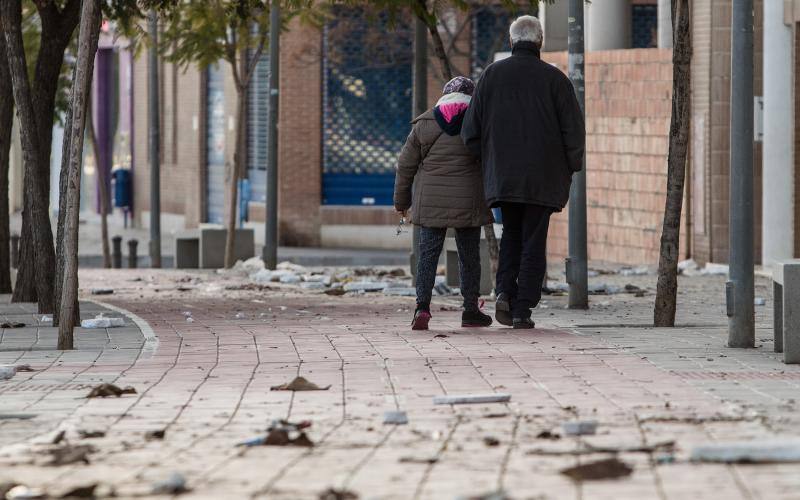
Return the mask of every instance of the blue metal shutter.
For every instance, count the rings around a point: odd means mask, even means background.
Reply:
[[[220,64],[214,64],[207,69],[207,131],[206,200],[206,222],[222,224],[224,215],[225,181],[226,112],[225,108],[224,71]]]
[[[267,53],[262,53],[252,76],[247,97],[247,174],[250,181],[251,201],[266,203],[266,173],[268,144],[267,142],[269,99],[269,57]],[[249,51],[248,57],[252,57],[253,51]]]
[[[409,132],[412,112],[412,28],[408,19],[399,19],[392,25],[387,14],[382,12],[365,13],[363,9],[349,8],[340,6],[335,9],[335,16],[324,28],[323,53],[323,205],[391,205],[397,156]]]

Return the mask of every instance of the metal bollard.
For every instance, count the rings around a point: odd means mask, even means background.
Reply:
[[[132,239],[128,241],[129,256],[128,257],[128,267],[134,269],[132,268],[137,268],[138,261],[137,252],[138,241],[136,239]]]
[[[122,236],[113,236],[112,239],[112,268],[118,269],[122,267],[122,250],[121,246],[122,242]]]
[[[17,233],[10,235],[11,249],[11,267],[15,269],[18,268],[19,260],[19,243],[20,237]]]

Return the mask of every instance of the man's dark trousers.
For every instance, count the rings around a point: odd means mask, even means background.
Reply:
[[[541,298],[542,283],[546,273],[546,242],[552,208],[539,205],[501,202],[503,232],[500,247],[499,263],[496,277],[497,287],[497,294],[504,293],[510,297],[513,318],[523,318],[530,317],[530,310],[538,304]]]

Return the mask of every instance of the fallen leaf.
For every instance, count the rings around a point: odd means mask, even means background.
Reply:
[[[2,322],[4,323],[0,323],[0,328],[5,329],[11,329],[24,327],[25,325],[24,323],[14,322]]]
[[[406,463],[427,464],[433,464],[437,463],[439,459],[436,457],[414,457],[407,456],[399,458],[399,463]]]
[[[50,450],[51,460],[47,465],[56,466],[61,466],[81,462],[89,465],[89,455],[95,451],[94,447],[90,445],[75,445],[75,446],[67,444]]]
[[[91,431],[79,430],[78,433],[80,437],[84,439],[101,438],[105,436],[107,432],[103,431]]]
[[[443,334],[438,334],[433,337],[435,338],[447,338],[450,336]]]
[[[60,430],[54,437],[52,441],[51,440],[51,444],[59,444],[64,438],[66,434],[66,430]]]
[[[328,289],[324,291],[325,294],[331,296],[341,296],[346,295],[347,291],[340,287],[338,288],[334,288]]]
[[[163,440],[165,436],[165,432],[167,432],[163,429],[161,429],[157,430],[147,431],[144,436],[146,440],[150,441],[153,440]]]
[[[628,476],[634,471],[629,465],[616,458],[612,458],[590,462],[561,470],[560,473],[571,478],[573,481],[582,481],[620,478]]]
[[[358,500],[359,496],[355,493],[347,490],[341,489],[330,488],[318,494],[318,500]]]
[[[561,438],[561,436],[548,430],[546,430],[541,432],[535,437],[538,439],[557,440]]]
[[[119,387],[113,384],[104,383],[93,388],[86,398],[107,397],[114,396],[119,397],[124,394],[137,394],[136,390],[132,387],[119,388]]]
[[[497,438],[491,436],[487,436],[483,438],[483,441],[486,446],[493,447],[499,446],[500,442]]]
[[[32,372],[37,371],[28,364],[20,364],[22,365],[17,365],[15,368],[17,372]]]
[[[288,383],[276,386],[272,386],[270,390],[277,391],[308,391],[327,390],[332,386],[321,387],[309,381],[303,377],[296,377],[295,379]]]
[[[97,483],[93,483],[88,485],[76,487],[66,492],[59,497],[63,499],[80,498],[95,498],[95,491],[99,485]]]

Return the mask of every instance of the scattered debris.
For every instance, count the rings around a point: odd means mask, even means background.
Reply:
[[[595,435],[597,428],[597,421],[571,421],[562,423],[563,434],[572,436],[589,435]]]
[[[460,497],[459,500],[512,500],[511,497],[502,490],[491,492],[475,496],[465,497]]]
[[[28,500],[43,499],[47,497],[44,492],[38,489],[33,489],[23,485],[16,485],[8,490],[5,494],[4,498],[7,500]]]
[[[132,387],[129,386],[121,388],[113,384],[105,383],[94,387],[86,397],[87,398],[104,397],[102,398],[113,396],[119,397],[124,394],[137,394],[136,390]]]
[[[0,380],[8,380],[12,378],[16,375],[16,366],[0,366]]]
[[[616,458],[610,458],[591,462],[564,469],[559,472],[575,481],[611,479],[619,478],[629,476],[633,471],[632,467]]]
[[[85,464],[90,464],[88,456],[96,450],[92,445],[73,445],[67,444],[62,446],[49,450],[52,458],[48,465],[55,466],[61,466],[81,462]]]
[[[487,436],[483,438],[483,440],[484,444],[489,447],[494,447],[499,446],[500,442],[499,439],[496,438],[492,436]]]
[[[40,323],[53,323],[53,318],[52,314],[45,314],[40,317]]]
[[[455,295],[456,291],[450,287],[445,283],[442,282],[435,285],[433,291],[442,296],[446,296]]]
[[[527,455],[564,456],[577,456],[604,453],[618,454],[619,453],[653,453],[658,451],[673,452],[675,445],[675,441],[666,441],[650,445],[618,446],[596,446],[586,443],[577,448],[567,449],[548,449],[538,448],[529,450],[524,453]]]
[[[37,371],[28,364],[19,364],[21,365],[16,365],[15,370],[16,368],[16,372],[32,372]]]
[[[447,395],[434,397],[433,404],[472,404],[495,403],[502,403],[509,402],[511,398],[511,394],[501,393],[493,393],[495,394],[475,395]]]
[[[552,432],[549,430],[544,430],[537,434],[536,437],[538,439],[553,440],[557,440],[561,439],[561,435],[557,433]]]
[[[482,414],[482,418],[488,418],[492,419],[497,418],[504,418],[509,416],[510,414],[506,412],[503,412],[499,413],[490,413],[483,415]]]
[[[60,443],[65,438],[66,432],[65,430],[61,430],[56,433],[51,441],[51,444],[55,445]]]
[[[620,269],[619,274],[622,276],[638,276],[645,275],[649,274],[649,269],[645,265],[640,267],[633,268],[629,267],[624,267]]]
[[[325,290],[324,294],[331,296],[342,296],[346,294],[347,292],[344,288],[338,287],[336,288],[332,288]]]
[[[94,318],[81,321],[81,327],[89,329],[95,329],[117,327],[124,326],[124,319],[117,317],[106,317],[101,314]]]
[[[300,288],[307,290],[323,290],[327,288],[324,282],[312,281],[310,282],[306,282],[300,283]]]
[[[35,418],[37,414],[13,413],[0,413],[0,420],[27,420]]]
[[[346,283],[343,288],[346,292],[356,291],[371,292],[380,291],[384,290],[388,285],[384,282],[359,281],[361,282],[356,282]]]
[[[243,442],[238,443],[237,446],[243,446],[247,447],[258,446],[289,446],[312,447],[315,445],[305,433],[304,429],[311,427],[312,423],[307,420],[295,423],[284,420],[274,420],[267,429],[268,435],[249,439]]]
[[[184,476],[178,472],[174,472],[165,480],[158,482],[153,485],[151,490],[152,494],[179,494],[187,492],[186,480]]]
[[[79,430],[78,433],[79,437],[83,439],[87,439],[100,438],[105,437],[106,433],[105,431],[101,431],[97,430],[93,431]]]
[[[383,295],[396,296],[401,296],[412,297],[416,296],[416,289],[411,287],[388,287],[383,290]]]
[[[386,424],[403,425],[408,424],[408,418],[406,412],[397,410],[399,411],[386,411],[384,414],[384,418],[383,423]]]
[[[91,290],[91,294],[94,295],[109,295],[114,294],[114,289],[108,288],[95,288]]]
[[[318,495],[318,500],[358,500],[359,496],[355,493],[348,490],[342,489],[329,488]]]
[[[696,462],[741,463],[773,463],[800,462],[800,439],[774,439],[772,440],[729,442],[712,443],[694,447],[691,454],[690,459]]]
[[[309,381],[300,375],[290,382],[276,386],[272,386],[270,390],[277,391],[307,391],[328,390],[332,385],[321,387],[316,384]]]
[[[266,291],[274,289],[269,286],[263,284],[253,283],[243,283],[245,284],[229,285],[224,288],[227,291]]]
[[[438,334],[433,337],[435,338],[448,338],[449,336],[445,334]]]
[[[434,464],[438,462],[438,457],[418,457],[404,456],[399,459],[400,464],[401,463],[428,464]]]
[[[98,487],[98,483],[92,483],[90,484],[76,487],[69,490],[62,494],[59,498],[65,499],[80,498],[95,498],[95,491]]]
[[[10,329],[21,328],[25,326],[27,326],[23,323],[11,321],[9,321],[7,322],[0,323],[0,329]]]
[[[148,441],[157,440],[163,440],[166,433],[166,429],[160,429],[148,431],[144,434],[144,438]]]

